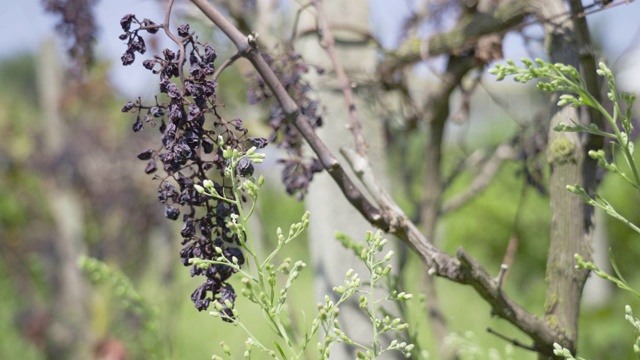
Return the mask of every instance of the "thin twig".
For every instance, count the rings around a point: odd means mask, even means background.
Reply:
[[[356,44],[371,43],[377,50],[384,50],[383,46],[373,34],[365,29],[345,23],[335,23],[327,21],[327,25],[331,31],[338,31],[341,33],[350,33],[350,35],[356,35],[362,38],[357,39],[347,39],[334,36],[335,43]],[[297,36],[302,37],[313,34],[317,34],[318,30],[317,27],[308,27],[298,32]]]
[[[490,159],[486,162],[477,176],[473,180],[471,184],[462,192],[456,195],[444,203],[441,208],[441,213],[444,214],[449,213],[467,203],[485,189],[496,175],[501,166],[503,161],[513,157],[513,149],[510,145],[503,144],[497,148]]]
[[[297,31],[298,33],[298,27],[300,19],[301,13],[313,4],[310,1],[309,3],[302,5],[297,11],[294,20],[292,28],[292,33],[290,38],[288,42],[288,48],[292,50],[294,47],[294,43],[298,36]]]
[[[236,53],[230,58],[224,61],[216,70],[212,76],[212,81],[217,81],[218,78],[223,71],[237,60],[242,57],[242,55],[238,53]]]
[[[349,127],[354,139],[356,151],[360,156],[367,157],[367,145],[362,132],[362,126],[356,106],[351,84],[343,67],[339,60],[335,45],[335,41],[328,24],[322,0],[314,0],[313,3],[316,9],[318,20],[319,29],[322,37],[321,43],[325,48],[332,62],[336,76],[348,107],[348,111],[350,120]]]
[[[496,277],[496,282],[498,286],[498,288],[501,292],[503,282],[505,278],[505,276],[509,268],[510,267],[506,264],[504,263],[502,264],[501,264],[499,272],[497,276]]]
[[[173,3],[174,5],[174,0],[170,0],[168,4],[163,25],[162,26],[167,36],[178,45],[179,49],[179,57],[177,61],[179,77],[184,89],[184,80],[183,67],[185,60],[185,48],[183,40],[179,38],[171,32],[170,27],[170,21],[172,9]]]
[[[636,0],[618,0],[598,9],[587,11],[581,11],[572,16],[571,10],[545,17],[540,16],[540,11],[536,7],[535,2],[526,0],[516,0],[497,8],[496,13],[504,9],[508,9],[506,16],[496,18],[492,21],[479,20],[474,23],[473,18],[468,24],[475,23],[475,27],[456,28],[446,33],[442,33],[425,40],[414,38],[408,40],[400,46],[396,52],[391,54],[382,64],[381,71],[386,74],[392,73],[399,68],[418,61],[429,59],[446,53],[450,53],[471,47],[483,36],[489,34],[495,34],[504,35],[511,31],[515,31],[534,24],[565,20],[570,18],[579,19],[601,11],[607,10],[617,6],[634,2]],[[537,15],[537,19],[523,21],[528,15]],[[478,19],[486,14],[478,13]]]
[[[499,333],[492,329],[493,328],[488,327],[487,332],[496,336],[501,339],[506,341],[517,347],[531,351],[535,352],[539,352],[539,349],[535,346],[527,345],[522,343],[516,339],[513,339]]]

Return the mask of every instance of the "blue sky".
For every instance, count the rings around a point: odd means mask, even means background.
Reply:
[[[589,21],[595,37],[599,39],[609,62],[618,62],[618,66],[622,67],[620,77],[623,86],[635,91],[640,91],[640,87],[635,79],[640,79],[640,65],[635,65],[640,54],[640,1],[635,1],[589,16]],[[55,19],[43,11],[39,0],[14,1],[12,6],[5,6],[0,15],[0,22],[3,26],[5,36],[0,37],[0,59],[10,57],[15,54],[35,51],[44,39],[56,36],[54,29]],[[118,65],[123,46],[117,37],[120,33],[119,20],[125,13],[136,13],[154,19],[162,18],[162,10],[157,0],[100,0],[96,11],[100,29],[97,50],[97,55]],[[370,0],[372,21],[376,24],[374,31],[382,38],[383,44],[388,46],[393,44],[397,37],[403,18],[407,16],[410,3],[416,0]],[[132,84],[141,83],[145,74],[137,69],[124,69],[120,66],[114,66],[112,77],[114,83],[122,89],[125,83],[132,93],[140,92]],[[527,55],[516,36],[508,37],[505,48],[507,57],[518,59]],[[592,2],[585,0],[585,5]]]

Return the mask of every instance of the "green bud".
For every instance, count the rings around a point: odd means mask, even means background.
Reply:
[[[354,271],[353,269],[350,269],[346,272],[345,277],[345,278],[349,278],[353,275]]]
[[[221,341],[220,345],[222,348],[225,354],[230,355],[231,355],[231,349],[226,343],[222,342]]]
[[[389,261],[393,255],[394,253],[393,251],[389,251],[385,256],[383,260],[385,261]]]
[[[227,148],[223,150],[223,158],[226,159],[230,159],[232,156],[232,152],[230,147],[227,147]]]
[[[385,276],[389,274],[391,270],[391,265],[387,265],[384,269],[382,273],[382,276]]]

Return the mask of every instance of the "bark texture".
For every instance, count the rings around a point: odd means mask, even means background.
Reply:
[[[546,275],[548,284],[545,308],[545,317],[550,326],[557,327],[560,335],[558,342],[575,353],[576,347],[581,295],[589,272],[575,269],[574,254],[580,254],[586,261],[590,261],[592,256],[593,218],[593,208],[587,205],[578,197],[566,190],[567,185],[581,184],[590,193],[594,193],[596,182],[596,165],[587,155],[589,141],[585,134],[552,131],[561,122],[568,123],[578,120],[585,124],[590,122],[588,116],[571,107],[560,108],[556,106],[558,94],[551,97],[551,105],[547,159],[551,168],[550,183],[550,192],[552,216],[551,233]],[[552,62],[559,62],[580,68],[580,52],[583,45],[577,40],[589,38],[588,29],[584,26],[580,37],[576,32],[575,23],[559,15],[569,11],[562,0],[542,0],[540,4],[541,15],[549,21],[545,24],[546,46]],[[594,67],[589,66],[582,70],[593,71]]]

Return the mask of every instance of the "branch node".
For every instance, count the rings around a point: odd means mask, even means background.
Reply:
[[[427,273],[430,276],[432,276],[436,274],[436,270],[437,271],[435,266],[431,266],[433,267],[430,267]]]
[[[499,272],[497,276],[494,280],[496,282],[498,291],[501,291],[501,288],[503,280],[507,270],[508,270],[508,265],[503,263],[500,267],[500,268]]]
[[[259,36],[259,34],[255,32],[251,32],[247,37],[248,44],[253,48],[257,48],[257,39]]]

